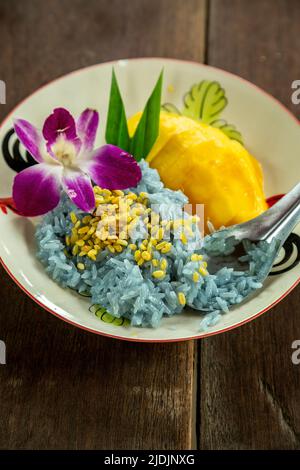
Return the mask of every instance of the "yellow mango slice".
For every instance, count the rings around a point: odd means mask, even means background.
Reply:
[[[204,211],[205,221],[210,220],[216,228],[246,221],[257,216],[267,209],[263,187],[263,175],[261,165],[240,143],[231,139],[218,129],[187,117],[169,113],[162,111],[160,118],[160,132],[156,142],[147,158],[151,167],[157,169],[166,187],[175,190],[181,189],[189,199],[190,204],[204,204]],[[129,134],[133,135],[142,113],[138,113],[128,120]]]

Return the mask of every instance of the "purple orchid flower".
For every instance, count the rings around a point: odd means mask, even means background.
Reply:
[[[133,157],[116,146],[106,145],[94,150],[93,148],[99,121],[99,115],[95,110],[87,109],[82,113],[76,123],[70,112],[63,108],[56,108],[50,116],[45,121],[42,132],[27,121],[18,118],[14,124],[15,131],[20,141],[38,163],[22,171],[15,177],[13,187],[13,197],[16,207],[21,214],[27,216],[35,216],[44,214],[56,207],[60,201],[61,187],[65,190],[72,201],[82,210],[90,213],[95,207],[95,198],[91,180],[102,188],[111,189],[125,189],[136,186],[141,178],[141,169]]]

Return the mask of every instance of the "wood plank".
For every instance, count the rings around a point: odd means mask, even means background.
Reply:
[[[19,449],[80,449],[139,449],[183,449],[192,447],[192,404],[195,344],[191,342],[176,344],[138,344],[111,340],[84,332],[60,321],[41,309],[25,296],[1,269],[1,298],[0,335],[7,345],[7,365],[0,367],[0,448]],[[112,59],[136,56],[166,56],[198,60],[204,58],[205,0],[190,0],[186,3],[179,0],[134,0],[127,2],[121,0],[52,0],[51,4],[37,0],[27,0],[25,9],[24,2],[0,0],[0,67],[1,79],[7,82],[7,105],[0,107],[1,119],[19,101],[41,85],[54,78],[77,68]]]
[[[291,362],[291,345],[294,340],[300,338],[299,301],[300,288],[298,287],[283,301],[269,312],[253,322],[231,332],[207,339],[201,343],[201,399],[200,403],[201,421],[199,446],[204,449],[300,449],[300,405],[299,401],[300,369]],[[300,5],[299,1],[237,0],[227,1],[214,0],[210,1],[209,37],[207,58],[209,64],[229,70],[250,80],[269,91],[278,98],[299,117],[300,108],[290,102],[291,82],[299,77],[298,59],[300,50],[298,27],[300,19]]]

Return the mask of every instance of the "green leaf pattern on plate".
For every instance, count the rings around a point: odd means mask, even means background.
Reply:
[[[214,127],[218,128],[230,138],[230,139],[238,141],[239,143],[243,145],[243,140],[241,134],[236,128],[233,124],[228,124],[225,120],[221,119],[212,122],[211,125]]]
[[[182,114],[189,117],[198,119],[208,124],[210,124],[219,117],[221,113],[227,104],[227,100],[224,89],[216,82],[205,80],[193,86],[190,90],[184,97],[184,107]]]
[[[90,306],[89,311],[93,313],[99,318],[106,323],[109,323],[114,325],[115,326],[129,326],[131,322],[127,319],[123,317],[118,318],[108,313],[106,309],[98,304],[94,304]]]
[[[170,103],[166,103],[162,105],[162,109],[165,111],[176,114],[181,115],[181,113],[178,108],[174,105]]]
[[[197,84],[193,85],[189,91],[185,94],[183,100],[184,106],[181,112],[175,105],[168,103],[163,104],[162,107],[165,111],[185,116],[197,120],[199,120],[207,124],[220,129],[224,133],[231,139],[237,141],[243,145],[243,141],[241,133],[236,129],[234,125],[228,123],[220,117],[228,102],[225,91],[218,82],[214,81],[204,80]]]

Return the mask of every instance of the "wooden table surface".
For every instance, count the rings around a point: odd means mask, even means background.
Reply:
[[[300,368],[291,363],[291,343],[300,338],[300,286],[278,305],[258,319],[236,330],[200,341],[166,344],[142,344],[117,341],[87,333],[59,320],[40,308],[23,293],[1,268],[1,294],[0,337],[7,344],[7,365],[0,367],[0,449],[191,449],[300,449]],[[300,44],[299,40],[300,4],[299,0],[209,0],[0,0],[0,78],[7,83],[7,104],[0,106],[1,119],[22,99],[46,82],[78,68],[114,59],[143,56],[161,56],[204,62],[230,71],[248,79],[274,95],[299,117],[300,108],[291,103],[291,82],[299,77]]]

